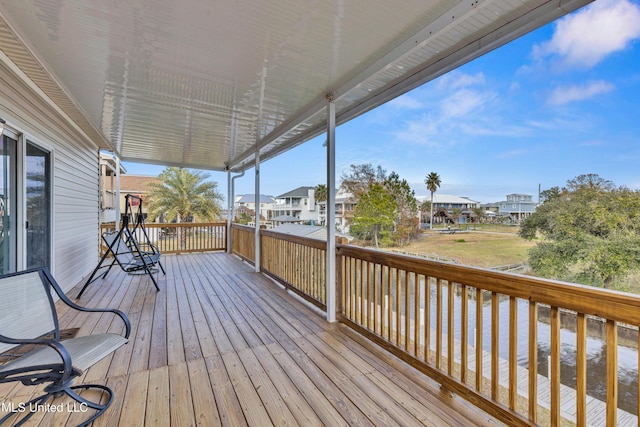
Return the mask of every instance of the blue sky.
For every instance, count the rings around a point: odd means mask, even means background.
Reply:
[[[589,6],[548,25],[339,127],[336,132],[336,180],[354,164],[369,163],[397,173],[411,184],[417,196],[426,196],[428,192],[423,182],[429,172],[440,174],[442,184],[438,192],[468,197],[482,203],[504,200],[509,193],[531,194],[537,199],[538,184],[544,189],[564,185],[566,181],[581,174],[594,173],[619,185],[640,189],[640,1],[620,0],[598,0]],[[276,196],[302,185],[314,186],[326,182],[324,135],[261,164],[261,193]],[[254,193],[254,176],[252,169],[236,181],[236,194]],[[125,163],[128,173],[158,175],[164,167]],[[210,172],[226,197],[227,178],[225,173]]]

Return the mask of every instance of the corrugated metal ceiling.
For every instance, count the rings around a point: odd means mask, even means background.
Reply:
[[[264,160],[324,132],[326,95],[333,94],[340,124],[527,32],[585,4],[590,0],[475,0],[458,2],[446,0],[361,1],[261,0],[248,1],[224,0],[0,0],[0,61],[9,61],[35,83],[96,144],[116,150],[124,160],[222,170],[229,165],[233,171],[252,167],[255,150],[259,148]]]

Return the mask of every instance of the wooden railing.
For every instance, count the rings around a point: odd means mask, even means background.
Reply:
[[[573,391],[576,416],[574,422],[579,426],[601,422],[587,419],[587,320],[594,316],[606,325],[606,377],[604,381],[606,396],[602,416],[608,426],[617,426],[618,386],[618,324],[640,326],[640,300],[637,296],[582,286],[432,261],[345,245],[338,245],[337,254],[340,320],[441,383],[443,388],[456,393],[510,425],[528,425],[540,423],[558,426],[561,419],[561,389],[563,401],[570,400]],[[538,367],[538,349],[541,344],[539,310],[543,305],[549,308],[548,342],[543,344],[549,348],[549,373],[526,367]],[[575,388],[566,388],[560,384],[561,347],[564,352],[567,345],[576,346]],[[568,343],[566,337],[561,338],[561,317],[575,317],[576,326],[574,343]],[[542,382],[550,391],[549,411],[540,410],[539,393]],[[640,403],[632,402],[636,409]]]
[[[238,224],[232,224],[231,227],[232,238],[231,236],[232,245],[231,243],[232,252],[247,261],[253,264],[255,261],[255,228]]]
[[[217,251],[226,250],[227,223],[221,222],[216,222],[214,223],[177,223],[167,224],[149,223],[145,224],[145,230],[151,242],[158,247],[161,253],[165,254],[194,252]],[[114,223],[104,223],[100,225],[100,233],[113,232],[115,228]],[[141,244],[145,240],[141,234],[140,230],[137,230],[136,236]],[[101,256],[104,252],[105,248],[101,241]]]
[[[347,245],[338,244],[336,260],[338,311],[339,320],[439,382],[444,389],[457,394],[509,425],[559,425],[567,420],[579,426],[600,425],[615,426],[625,415],[630,424],[637,423],[638,401],[625,403],[632,408],[630,413],[618,409],[618,349],[619,331],[625,331],[625,345],[639,348],[640,297],[630,294],[441,262]],[[303,238],[261,230],[261,270],[321,308],[326,305],[325,272],[326,242]],[[593,361],[588,356],[587,335],[594,324],[602,326],[605,352],[602,384],[594,384],[593,374],[589,379],[590,387],[606,390],[600,400],[587,397],[587,373]],[[255,255],[255,228],[233,225],[233,252],[252,262]],[[561,383],[561,353],[575,352],[575,365],[562,367],[562,375],[575,378],[569,387]],[[542,347],[548,352],[548,357],[538,359]]]
[[[326,309],[326,242],[321,240],[293,236],[266,230],[261,230],[261,270],[321,309]]]

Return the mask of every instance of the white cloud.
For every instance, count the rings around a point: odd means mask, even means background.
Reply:
[[[437,80],[437,88],[441,90],[455,90],[475,85],[481,85],[485,84],[485,75],[481,72],[471,75],[455,70],[444,75]]]
[[[591,98],[597,95],[612,91],[615,87],[610,83],[600,80],[596,81],[592,81],[582,85],[561,86],[554,89],[548,98],[547,102],[552,105],[563,105],[575,101],[579,101]]]
[[[405,94],[392,100],[388,104],[389,106],[394,108],[401,109],[408,109],[413,110],[422,108],[424,105],[420,100],[415,97],[409,94]]]
[[[455,118],[465,116],[481,108],[494,97],[490,94],[467,89],[462,89],[453,93],[442,101],[441,106],[441,112],[443,119]]]
[[[586,68],[594,66],[610,54],[624,49],[632,42],[640,37],[640,6],[628,0],[598,0],[587,7],[558,21],[553,35],[550,41],[534,46],[534,56],[539,59],[549,56],[558,57],[563,65],[571,67]]]

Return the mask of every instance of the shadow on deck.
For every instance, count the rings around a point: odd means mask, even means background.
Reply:
[[[107,383],[115,392],[114,404],[93,426],[182,426],[345,425],[430,425],[497,425],[493,418],[460,399],[443,393],[435,382],[342,325],[326,323],[323,317],[236,258],[223,253],[167,256],[163,259],[168,275],[159,277],[160,292],[156,292],[148,277],[129,275],[113,270],[106,280],[98,280],[88,288],[80,303],[89,307],[106,306],[120,308],[130,317],[132,328],[131,342],[87,371],[81,381]],[[80,334],[110,330],[111,318],[88,317],[83,313],[60,312],[62,328],[81,327]],[[34,416],[32,425],[77,425],[83,417],[79,413],[42,411]],[[0,401],[5,403],[26,401],[31,388],[11,385],[0,387]],[[80,290],[81,283],[68,293],[74,298]]]

